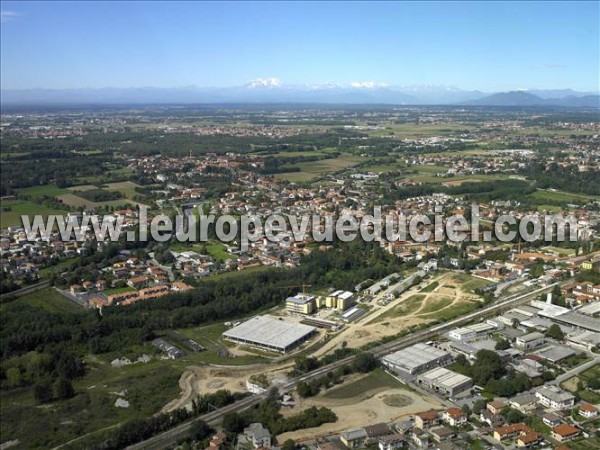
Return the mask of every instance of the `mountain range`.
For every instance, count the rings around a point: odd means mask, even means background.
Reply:
[[[403,105],[462,105],[485,106],[551,106],[600,108],[600,96],[593,92],[580,92],[569,89],[553,90],[524,90],[494,93],[488,93],[476,90],[465,90],[450,86],[421,85],[408,87],[390,86],[369,82],[358,82],[347,85],[328,84],[324,85],[285,85],[275,78],[267,78],[252,81],[246,85],[230,87],[206,88],[192,86],[177,88],[155,88],[149,87],[129,88],[71,89],[39,89],[1,90],[1,102],[3,106],[26,105],[36,105],[131,104],[256,103],[374,104]]]

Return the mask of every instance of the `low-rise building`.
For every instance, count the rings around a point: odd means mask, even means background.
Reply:
[[[461,409],[453,407],[442,413],[442,420],[449,425],[455,427],[461,426],[467,424],[467,416]]]
[[[351,449],[363,447],[368,436],[364,428],[355,428],[340,432],[340,439],[345,446]]]
[[[598,414],[598,408],[591,404],[587,403],[582,403],[579,408],[579,414],[584,417],[588,419],[595,418]]]
[[[516,338],[515,342],[515,346],[519,349],[524,351],[532,349],[538,347],[544,343],[544,335],[538,332],[532,332]]]
[[[546,407],[554,409],[566,409],[574,406],[576,398],[571,394],[555,386],[544,386],[537,390],[535,394],[539,403]]]
[[[557,426],[552,429],[551,434],[552,438],[560,442],[566,442],[574,439],[580,435],[581,431],[576,427],[572,425],[568,424],[562,424]]]
[[[440,423],[439,419],[439,415],[437,411],[432,410],[423,412],[415,414],[415,426],[420,429],[423,430],[430,428],[439,424]]]

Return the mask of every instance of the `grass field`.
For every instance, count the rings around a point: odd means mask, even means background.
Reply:
[[[34,215],[40,214],[45,220],[49,215],[54,214],[65,215],[66,211],[55,209],[40,205],[28,201],[18,200],[12,200],[2,201],[1,208],[10,208],[10,211],[4,211],[0,212],[0,227],[5,228],[11,226],[22,226],[21,215],[28,215],[32,221]]]
[[[37,186],[26,188],[16,190],[21,195],[25,195],[30,196],[34,199],[40,198],[44,196],[55,197],[64,194],[69,193],[69,190],[61,188],[53,184],[46,184],[48,185]]]
[[[55,313],[61,313],[84,312],[83,308],[65,297],[53,288],[46,288],[25,295],[7,303],[0,304],[0,312],[4,312],[8,311],[12,308],[18,307],[22,305],[26,305],[42,309],[48,312]]]
[[[568,203],[584,203],[590,200],[594,200],[595,198],[591,196],[582,195],[559,191],[538,190],[528,196],[531,198],[544,201],[558,201]]]
[[[439,298],[435,298],[433,301],[430,299],[425,307],[424,307],[419,311],[419,315],[426,315],[437,312],[450,305],[454,301],[450,298],[446,297]]]
[[[112,191],[117,191],[121,193],[124,197],[128,199],[132,199],[137,194],[135,190],[136,187],[140,187],[138,185],[130,181],[126,181],[122,182],[108,183],[103,187],[107,190]]]
[[[217,260],[222,261],[229,259],[234,259],[237,257],[227,252],[226,247],[224,244],[218,242],[214,242],[206,245],[207,253]]]
[[[333,388],[324,393],[323,397],[330,399],[346,399],[358,397],[369,393],[369,391],[380,390],[383,388],[401,388],[403,385],[393,377],[381,369],[377,369],[367,375],[359,379]]]
[[[100,202],[94,202],[87,200],[72,193],[68,193],[57,196],[57,198],[66,204],[75,207],[84,207],[87,209],[92,210],[101,207],[110,205],[115,207],[128,204],[133,205],[136,203],[126,199],[122,199]]]
[[[409,297],[408,298],[379,316],[369,323],[376,323],[381,322],[385,320],[402,316],[407,316],[412,314],[418,310],[421,306],[426,295],[416,294]]]
[[[364,161],[364,158],[347,154],[343,154],[338,157],[316,161],[304,162],[293,164],[293,167],[298,167],[302,170],[299,172],[281,173],[276,175],[277,178],[284,179],[291,181],[309,181],[323,175],[351,167],[359,163]]]
[[[474,277],[470,275],[462,273],[456,273],[453,278],[460,286],[461,290],[468,293],[475,293],[476,289],[482,288],[492,283],[489,281]]]
[[[569,442],[569,447],[573,450],[597,450],[600,446],[600,437],[596,436],[574,442]]]
[[[439,283],[435,281],[434,281],[419,291],[422,292],[432,292],[435,288],[439,286]]]
[[[123,288],[119,288],[109,289],[104,291],[104,294],[108,296],[111,295],[118,294],[135,291],[135,289],[130,287],[121,287]]]

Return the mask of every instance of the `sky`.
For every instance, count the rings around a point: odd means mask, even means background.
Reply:
[[[103,2],[20,2],[1,1],[1,57],[0,72],[2,89],[134,87],[219,87],[243,85],[252,80],[274,78],[287,85],[349,84],[408,86],[429,84],[481,90],[490,92],[529,88],[598,91],[600,82],[600,2],[541,2],[337,2]]]

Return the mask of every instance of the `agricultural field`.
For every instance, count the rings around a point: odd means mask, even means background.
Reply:
[[[561,384],[564,388],[572,392],[581,399],[590,403],[595,404],[600,403],[600,394],[587,388],[587,383],[591,380],[600,378],[600,365],[595,365],[576,376],[569,379]]]
[[[289,181],[309,181],[315,178],[323,176],[330,173],[349,168],[358,164],[364,162],[364,158],[357,156],[347,154],[343,154],[335,158],[314,161],[295,163],[292,167],[298,167],[302,170],[299,172],[281,173],[275,176],[280,179],[285,179]]]
[[[384,390],[387,388],[397,388],[403,386],[400,382],[390,375],[381,369],[377,369],[367,375],[350,382],[344,383],[342,385],[334,387],[326,391],[321,397],[331,399],[343,399],[360,398],[372,395],[373,391]]]
[[[0,304],[0,312],[5,312],[25,305],[41,309],[50,313],[77,313],[85,311],[82,307],[59,293],[56,289],[50,287],[29,293],[18,298],[10,302]]]
[[[48,216],[53,214],[64,215],[68,213],[66,211],[47,207],[42,205],[23,200],[15,199],[17,200],[8,200],[2,201],[0,216],[0,228],[5,228],[11,226],[15,226],[19,227],[23,225],[21,219],[21,215],[26,215],[30,217],[31,220],[34,215],[41,215],[46,220]],[[6,212],[5,209],[11,209]]]

